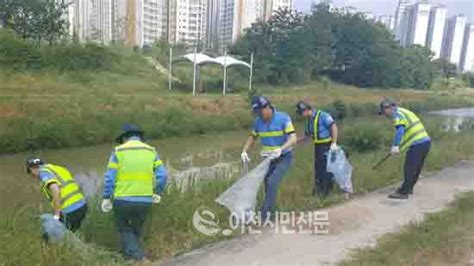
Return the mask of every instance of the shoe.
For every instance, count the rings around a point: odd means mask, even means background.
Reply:
[[[408,194],[395,192],[395,193],[390,194],[388,197],[388,198],[395,199],[408,199]]]
[[[404,193],[402,187],[399,187],[396,191],[396,193],[400,194],[404,194],[413,195],[413,189],[409,189],[408,192],[409,193]]]

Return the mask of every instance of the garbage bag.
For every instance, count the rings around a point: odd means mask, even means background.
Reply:
[[[343,191],[349,193],[353,193],[352,179],[352,175],[353,167],[349,162],[343,149],[339,149],[335,151],[329,151],[327,163],[327,171],[333,173],[336,182]]]
[[[43,236],[48,242],[53,243],[57,243],[61,241],[64,237],[67,230],[63,224],[59,221],[54,219],[52,214],[47,213],[45,214],[40,215],[41,223],[42,221]]]
[[[252,218],[255,213],[255,209],[257,201],[257,196],[260,186],[264,179],[270,165],[271,159],[267,158],[251,171],[245,174],[240,178],[231,186],[218,197],[215,201],[229,209],[235,219],[239,222],[245,222]]]

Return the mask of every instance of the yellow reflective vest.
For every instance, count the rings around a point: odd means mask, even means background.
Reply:
[[[118,162],[109,164],[109,168],[113,168],[117,169],[117,174],[114,194],[114,198],[134,196],[152,196],[155,185],[154,170],[162,160],[156,161],[157,155],[156,149],[138,140],[132,140],[115,148],[115,154]]]
[[[63,167],[51,164],[47,164],[41,167],[41,171],[49,172],[54,178],[50,179],[45,182],[42,182],[42,191],[53,206],[53,197],[51,192],[48,187],[53,183],[58,184],[60,188],[61,210],[63,210],[78,202],[85,200],[84,196],[80,188],[76,183],[70,171]]]
[[[400,126],[405,126],[405,133],[402,140],[400,144],[400,150],[404,151],[410,147],[413,143],[424,138],[430,137],[429,136],[425,128],[420,119],[416,114],[409,110],[404,108],[398,107],[396,112],[398,114],[394,120],[395,127]]]
[[[318,110],[316,113],[313,123],[313,139],[315,144],[322,144],[331,142],[332,139],[330,135],[328,138],[319,138],[319,134],[318,136],[319,130],[319,124],[320,116],[322,112],[321,110]]]

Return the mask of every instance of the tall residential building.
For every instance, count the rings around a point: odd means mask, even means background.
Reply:
[[[150,45],[158,40],[167,38],[168,26],[168,0],[115,0],[113,7],[114,40],[121,41],[130,46],[138,46],[142,47],[146,45]]]
[[[413,16],[414,12],[412,12],[413,6],[406,6],[403,13],[400,18],[399,28],[397,29],[396,30],[395,36],[398,41],[399,39],[400,45],[405,46],[409,45],[409,41],[408,40],[410,33],[410,27],[413,23]]]
[[[89,34],[90,23],[90,19],[91,7],[92,5],[90,0],[75,0],[74,3],[75,8],[74,13],[75,11],[74,18],[74,34],[76,38],[80,41],[87,41]]]
[[[378,22],[384,25],[388,29],[393,31],[394,30],[395,22],[394,17],[389,15],[383,15],[378,17]]]
[[[203,44],[206,38],[207,22],[207,6],[208,0],[170,0],[169,5],[168,17],[169,29],[168,40],[173,43],[185,43],[191,45]]]
[[[465,30],[463,46],[461,56],[461,64],[460,64],[462,72],[474,72],[474,24],[468,24]]]
[[[445,28],[447,11],[446,7],[435,7],[431,9],[430,18],[426,43],[426,45],[434,54],[434,59],[437,59],[441,57],[441,54],[443,42],[443,36]]]
[[[88,40],[95,41],[103,43],[109,43],[112,39],[112,0],[91,0],[91,10],[89,19],[90,27],[88,30]]]
[[[395,36],[397,40],[401,41],[403,36],[405,33],[405,27],[404,22],[406,22],[407,16],[406,10],[408,6],[408,4],[407,0],[399,0],[394,19],[394,28]]]
[[[237,27],[235,33],[233,37],[233,42],[244,33],[245,29],[250,28],[252,24],[258,21],[259,19],[258,15],[257,8],[258,1],[254,0],[238,0],[239,4],[237,10],[237,14],[235,22],[237,23]]]
[[[95,41],[103,43],[109,43],[112,39],[112,0],[76,0],[73,2],[74,8],[74,15],[72,20],[74,21],[74,35],[81,41]]]
[[[218,33],[219,23],[219,0],[208,0],[206,13],[207,23],[206,21],[207,26],[206,35],[206,47],[209,48],[218,48],[219,44],[219,37]]]
[[[218,48],[224,48],[233,43],[235,33],[239,30],[239,22],[238,18],[239,14],[238,10],[240,6],[240,0],[220,0],[218,4],[218,9],[217,18],[218,16],[217,32]]]
[[[465,31],[466,19],[463,15],[458,15],[453,17],[452,17],[447,21],[447,25],[445,30],[442,57],[446,59],[452,63],[460,67],[461,53],[463,44],[463,40]]]
[[[222,50],[229,45],[235,42],[244,32],[248,28],[254,23],[258,21],[265,21],[271,18],[275,11],[281,8],[285,8],[292,9],[293,0],[208,0],[207,5],[207,28],[206,35],[207,47],[216,49],[217,48]]]
[[[143,0],[138,3],[137,13],[138,21],[137,38],[139,46],[149,45],[157,41],[166,37],[167,33],[167,24],[168,18],[167,14],[168,10],[168,1],[164,0]]]
[[[430,14],[431,5],[423,3],[417,3],[410,8],[410,11],[407,30],[407,34],[406,45],[418,45],[425,46],[426,44],[428,29]]]

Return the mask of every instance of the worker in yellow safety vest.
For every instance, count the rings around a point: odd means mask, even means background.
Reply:
[[[87,212],[87,204],[84,196],[69,170],[61,166],[45,163],[39,158],[28,158],[26,164],[26,169],[28,174],[34,178],[41,181],[41,189],[46,198],[50,201],[54,211],[53,215],[54,219],[59,221],[65,225],[70,231],[75,231],[80,228],[81,224],[85,217]]]
[[[296,113],[305,119],[305,130],[304,139],[312,139],[314,143],[314,183],[312,193],[313,195],[317,195],[322,198],[326,198],[329,194],[333,185],[333,174],[327,171],[328,152],[340,149],[337,144],[338,138],[338,127],[333,117],[328,113],[322,110],[315,109],[307,103],[300,100],[296,105]]]
[[[396,133],[394,137],[391,152],[392,155],[397,155],[406,151],[406,156],[404,166],[404,180],[402,185],[397,189],[395,193],[390,194],[388,198],[399,199],[407,199],[409,195],[413,193],[413,188],[416,183],[417,182],[425,160],[430,150],[431,144],[431,139],[426,130],[420,118],[413,112],[407,109],[401,107],[392,101],[386,99],[380,103],[380,115],[384,115],[389,119],[393,120]]]
[[[110,158],[105,176],[103,194],[103,200],[101,206],[103,212],[108,212],[114,210],[115,221],[119,232],[125,258],[140,261],[146,260],[144,251],[141,245],[142,229],[144,223],[151,209],[152,203],[158,203],[160,199],[159,193],[163,192],[166,184],[167,176],[167,171],[155,148],[143,142],[144,132],[139,129],[136,125],[130,124],[126,124],[123,128],[123,133],[119,135],[116,140],[120,145],[115,148]]]

